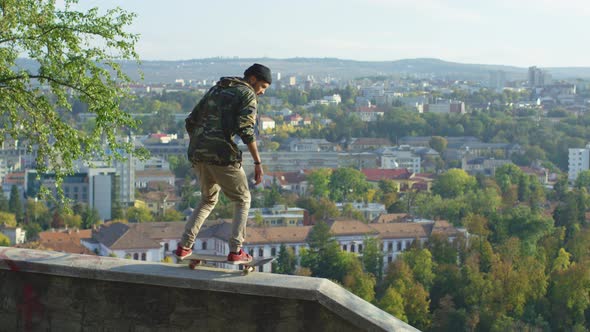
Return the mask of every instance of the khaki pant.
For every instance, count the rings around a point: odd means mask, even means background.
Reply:
[[[196,241],[196,237],[203,223],[214,208],[217,202],[220,189],[225,195],[234,205],[234,212],[231,238],[229,240],[229,250],[235,252],[239,251],[246,236],[246,225],[251,199],[246,176],[241,164],[221,166],[204,163],[198,163],[193,167],[200,181],[201,191],[201,200],[199,206],[194,210],[187,223],[182,237],[181,244],[185,247],[191,248]]]

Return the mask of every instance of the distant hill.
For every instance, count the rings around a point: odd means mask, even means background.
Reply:
[[[275,72],[279,72],[285,77],[291,75],[312,75],[318,78],[327,76],[342,79],[351,79],[361,77],[403,75],[411,74],[423,77],[432,77],[459,80],[478,80],[487,81],[490,70],[504,70],[509,80],[526,79],[527,73],[527,68],[498,65],[468,64],[444,61],[439,59],[428,58],[408,59],[392,61],[359,61],[330,58],[297,58],[283,59],[261,58],[209,58],[205,59],[179,60],[175,61],[143,61],[141,65],[145,82],[150,83],[172,83],[175,79],[196,80],[216,80],[221,76],[241,75],[246,67],[255,62],[263,63],[271,68]],[[558,68],[541,68],[550,72],[554,79],[573,79],[577,78],[590,79],[590,67],[560,67]],[[139,79],[138,68],[134,62],[123,62],[123,68],[133,79]],[[21,59],[19,65],[33,69],[35,65],[31,60]]]

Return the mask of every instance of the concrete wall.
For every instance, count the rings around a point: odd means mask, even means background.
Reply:
[[[414,331],[417,330],[357,297],[335,284],[324,279],[261,273],[254,273],[244,276],[241,272],[203,267],[193,271],[182,265],[135,261],[113,258],[0,247],[0,331],[225,331],[229,330],[258,331]]]

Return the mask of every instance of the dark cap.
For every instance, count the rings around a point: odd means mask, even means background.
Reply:
[[[271,70],[267,67],[263,65],[256,63],[251,66],[244,72],[244,76],[247,77],[253,75],[258,79],[264,80],[270,84],[272,83],[272,79]]]

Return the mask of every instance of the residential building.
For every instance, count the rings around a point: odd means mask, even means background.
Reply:
[[[75,202],[86,204],[98,211],[99,215],[102,220],[110,220],[112,215],[113,203],[117,201],[117,190],[119,178],[116,173],[115,168],[83,168],[79,172],[63,177],[62,188],[65,197]],[[27,196],[34,197],[39,193],[41,186],[47,188],[53,192],[53,195],[57,195],[56,179],[54,174],[42,174],[38,180],[36,170],[28,170],[24,178]]]
[[[261,151],[260,155],[267,171],[274,172],[289,172],[298,171],[302,169],[333,168],[337,168],[339,165],[339,152],[329,152],[325,151],[319,152],[297,151],[299,152],[273,151]],[[243,167],[247,174],[252,173],[254,168],[253,161],[249,153],[245,153],[242,155],[243,161]]]
[[[531,66],[528,70],[528,85],[532,88],[541,87],[547,84],[550,84],[551,80],[551,76],[548,72],[536,67],[537,66]]]
[[[339,202],[335,204],[339,211],[343,211],[344,207],[348,204],[351,204],[352,208],[362,213],[364,220],[372,220],[382,214],[387,212],[385,207],[383,204],[379,203],[351,202],[353,203],[347,202]]]
[[[101,256],[108,256],[112,255],[121,258],[158,262],[162,260],[166,257],[172,255],[171,251],[175,249],[184,230],[185,222],[160,222],[138,223],[106,223],[102,225],[97,229],[93,230],[90,238],[81,239],[81,242],[85,247]],[[204,229],[208,226],[204,225]]]
[[[153,156],[146,160],[139,160],[139,159],[135,161],[135,166],[136,172],[138,171],[155,170],[170,170],[170,164],[166,159]]]
[[[170,192],[156,191],[152,191],[143,194],[135,200],[134,206],[142,206],[148,209],[155,215],[159,216],[163,216],[168,209],[174,209],[181,202],[181,198],[176,195],[174,191]]]
[[[373,122],[377,121],[384,116],[384,111],[383,111],[375,106],[370,106],[368,107],[364,106],[360,106],[354,113],[364,122]]]
[[[312,152],[333,151],[337,151],[337,145],[328,141],[324,139],[293,139],[289,144],[290,151],[295,152],[303,152],[307,151]]]
[[[572,148],[568,149],[568,179],[571,183],[575,182],[580,172],[590,169],[590,144],[587,144],[585,148]]]
[[[371,152],[351,152],[347,153],[340,153],[338,157],[339,157],[339,167],[351,167],[359,169],[368,168],[376,168],[378,161],[375,153]]]
[[[382,169],[407,169],[414,173],[421,173],[421,157],[417,155],[413,152],[413,148],[407,145],[396,147],[385,147],[375,150],[378,160],[378,167]]]
[[[294,207],[287,207],[284,205],[276,205],[270,208],[250,208],[248,218],[256,223],[260,222],[256,219],[260,218],[261,226],[286,226],[291,227],[304,225],[305,213],[305,209]]]
[[[271,130],[275,129],[276,124],[274,120],[271,118],[267,116],[261,116],[259,119],[259,121],[260,129],[264,131],[267,130]]]
[[[341,97],[339,94],[335,94],[330,96],[325,96],[324,95],[323,100],[328,101],[329,104],[336,104],[336,105],[340,104],[342,100],[341,101]]]
[[[494,176],[496,169],[504,165],[509,164],[513,164],[511,160],[507,159],[499,159],[482,157],[468,158],[466,155],[462,160],[462,164],[461,168],[471,175],[480,174],[484,174],[490,176]]]
[[[362,137],[358,138],[352,138],[348,145],[348,151],[359,151],[374,150],[383,147],[390,146],[392,145],[390,140],[386,138],[375,138]]]
[[[110,255],[138,260],[159,261],[171,255],[179,240],[185,226],[185,222],[161,222],[159,223],[140,223],[136,224],[108,223],[93,231],[90,238],[81,239],[82,244],[90,250],[104,256]],[[443,234],[451,241],[464,231],[452,227],[447,221],[428,221],[417,223],[406,222],[400,223],[373,223],[367,224],[360,221],[343,218],[337,218],[327,221],[331,233],[344,251],[362,255],[365,248],[365,241],[368,237],[379,239],[382,244],[381,249],[386,258],[383,265],[384,269],[416,240],[423,244],[434,234]],[[282,245],[293,250],[298,258],[302,249],[310,247],[307,242],[312,226],[278,226],[276,227],[249,227],[243,248],[255,258],[264,257],[278,257]],[[215,221],[206,221],[199,233],[193,248],[194,252],[203,254],[226,255],[230,252],[228,240],[232,229],[232,222],[224,219]],[[238,270],[239,266],[223,263],[216,263],[218,267]],[[270,272],[272,268],[270,263],[258,268],[262,272]]]
[[[16,245],[24,243],[26,240],[26,232],[23,228],[19,227],[13,227],[7,226],[4,224],[0,224],[0,233],[4,234],[5,236],[9,238],[11,246],[12,245]]]
[[[90,250],[81,243],[82,239],[89,239],[92,235],[92,230],[67,229],[58,231],[52,230],[39,233],[39,239],[38,241],[41,246],[47,250],[49,250],[67,253],[93,255],[97,254]]]
[[[293,126],[297,126],[301,125],[303,121],[303,117],[301,115],[297,114],[293,114],[285,117],[285,122],[289,125]]]
[[[128,155],[126,159],[122,161],[117,160],[113,163],[116,170],[116,175],[118,178],[118,199],[122,206],[131,206],[135,199],[135,178],[136,166],[137,159],[132,155]]]
[[[175,181],[175,175],[169,170],[161,170],[154,169],[150,170],[136,171],[135,174],[135,188],[147,188],[150,182],[161,182],[166,183],[173,186]]]
[[[505,85],[507,80],[506,77],[506,72],[501,70],[492,70],[494,71],[489,71],[489,78],[487,86],[492,89],[494,89],[497,91],[502,91]]]
[[[300,171],[288,172],[266,172],[263,176],[262,182],[258,185],[264,188],[270,188],[274,185],[278,185],[282,190],[290,191],[296,193],[301,196],[307,196],[308,186],[307,177],[304,170],[298,170]]]
[[[540,184],[546,185],[549,184],[549,170],[546,168],[539,166],[530,166],[532,167],[524,166],[519,166],[519,167],[524,173],[528,175],[532,175],[536,176]]]
[[[465,114],[465,106],[464,102],[456,101],[452,101],[440,102],[433,104],[427,104],[423,105],[423,111],[430,113],[452,113]]]

